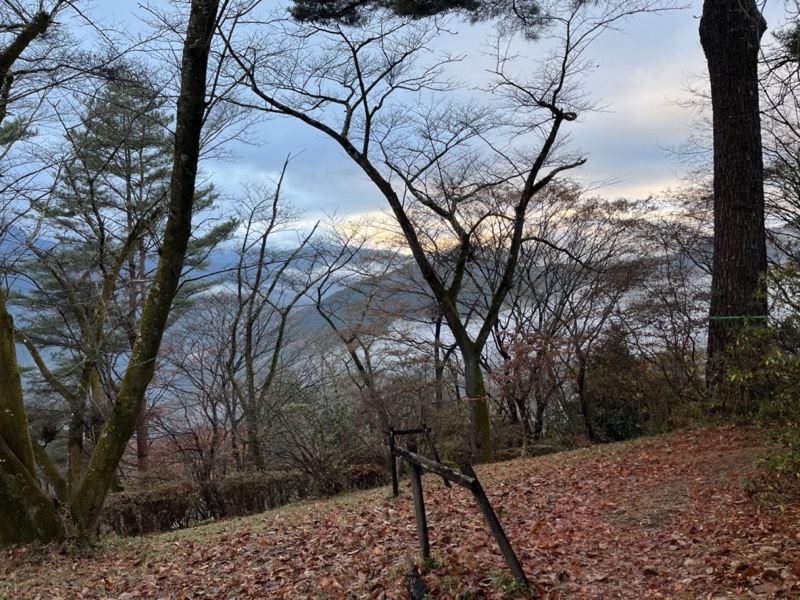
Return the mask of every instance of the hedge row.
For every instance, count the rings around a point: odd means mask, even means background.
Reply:
[[[210,517],[219,518],[251,515],[308,497],[314,492],[313,481],[305,474],[299,471],[275,471],[266,473],[260,472],[242,472],[234,473],[219,481],[211,482],[203,486],[185,481],[144,486],[110,495],[104,508],[103,525],[121,535],[139,535],[185,527],[192,521]],[[347,475],[351,489],[365,489],[385,484],[388,479],[386,471],[380,466],[372,464],[360,464],[348,466]]]
[[[200,500],[200,486],[187,480],[173,483],[167,483],[120,492],[110,495],[103,509],[103,524],[121,535],[137,535],[185,527],[196,517],[198,504]]]
[[[365,490],[384,485],[389,482],[389,475],[386,469],[378,465],[369,463],[348,465],[346,475],[351,489]]]
[[[208,513],[216,518],[232,516],[243,516],[257,513],[308,497],[311,493],[311,482],[306,475],[298,471],[276,471],[274,472],[242,472],[232,474],[218,482],[212,482],[203,488],[203,499]]]

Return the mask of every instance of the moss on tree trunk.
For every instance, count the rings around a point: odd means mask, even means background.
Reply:
[[[178,288],[191,230],[202,126],[206,108],[205,100],[208,60],[219,4],[218,0],[192,0],[188,27],[184,45],[181,72],[181,90],[177,102],[174,160],[171,180],[169,213],[158,268],[147,298],[137,337],[117,400],[100,435],[80,487],[73,495],[69,511],[80,537],[89,536],[96,525],[107,493],[114,479],[117,467],[139,420],[146,390],[153,376],[157,356],[173,300]]]

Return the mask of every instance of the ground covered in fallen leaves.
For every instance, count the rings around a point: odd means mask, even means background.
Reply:
[[[433,598],[541,598],[558,599],[667,598],[800,598],[800,508],[790,503],[783,511],[760,508],[746,492],[744,483],[756,476],[755,459],[767,450],[769,442],[762,430],[711,428],[531,459],[522,459],[478,468],[478,475],[533,586],[533,595],[518,590],[468,490],[446,488],[433,476],[423,478],[433,560],[421,568]],[[419,556],[410,489],[406,481],[398,500],[392,499],[388,488],[322,501],[304,503],[246,519],[232,520],[146,538],[104,540],[97,548],[81,551],[54,547],[4,549],[0,570],[0,598],[83,599],[315,598],[405,598],[406,555]]]

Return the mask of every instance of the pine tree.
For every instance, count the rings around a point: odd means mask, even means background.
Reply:
[[[705,0],[700,25],[700,38],[708,63],[713,116],[714,160],[714,262],[712,276],[708,346],[708,380],[716,388],[724,373],[726,358],[738,333],[747,321],[762,322],[768,312],[764,279],[767,267],[764,185],[759,100],[758,64],[760,40],[767,26],[754,0]]]
[[[161,248],[166,214],[173,140],[168,128],[172,117],[163,109],[165,102],[154,90],[134,79],[109,81],[97,96],[86,103],[79,128],[67,135],[68,151],[54,195],[36,205],[41,237],[29,246],[36,259],[26,266],[27,276],[36,283],[31,292],[19,300],[25,310],[19,324],[23,341],[37,361],[42,379],[66,400],[68,416],[68,490],[76,489],[83,476],[87,435],[93,442],[104,423],[110,404],[114,402],[121,372],[136,342],[141,314]],[[234,227],[232,222],[226,221],[196,239],[192,249],[196,263]],[[140,469],[145,471],[149,454],[147,405],[143,406],[136,435]],[[212,188],[198,192],[195,212],[210,208],[215,198]],[[178,302],[183,304],[199,286],[183,286]]]

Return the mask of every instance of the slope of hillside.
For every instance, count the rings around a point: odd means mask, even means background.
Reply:
[[[755,475],[754,459],[767,450],[765,434],[757,430],[712,428],[532,459],[524,459],[478,468],[479,476],[539,597],[584,599],[637,598],[800,598],[800,510],[793,504],[783,512],[759,509],[747,495],[742,483]],[[49,548],[6,548],[0,570],[0,598],[86,599],[185,598],[404,598],[405,555],[417,556],[416,533],[409,487],[405,484],[399,500],[390,499],[388,488],[322,501],[304,503],[260,515],[142,539],[111,539],[88,553]],[[422,570],[434,598],[528,598],[516,590],[499,553],[467,490],[443,488],[441,481],[428,475],[424,480],[433,561]]]

